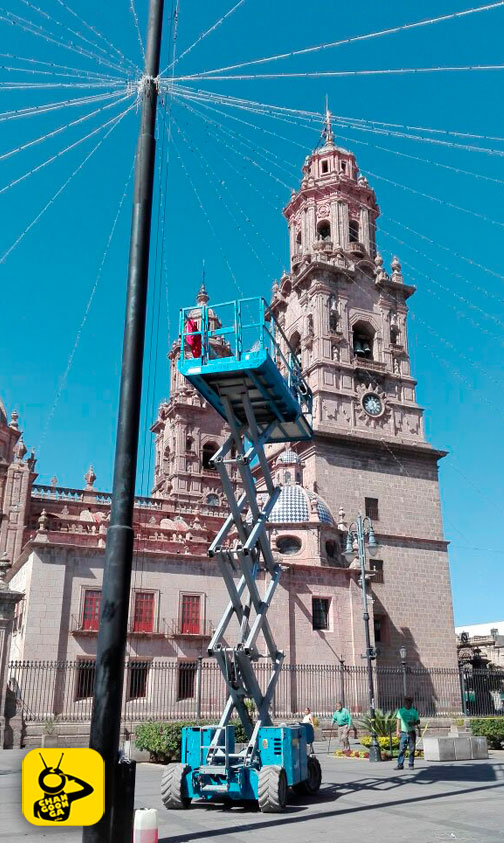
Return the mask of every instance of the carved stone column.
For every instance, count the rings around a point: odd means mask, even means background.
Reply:
[[[9,659],[10,644],[15,606],[24,597],[23,593],[10,590],[6,580],[6,574],[11,565],[5,554],[0,559],[0,748],[20,747],[21,731],[21,718],[17,712],[15,695],[7,689],[7,671]]]

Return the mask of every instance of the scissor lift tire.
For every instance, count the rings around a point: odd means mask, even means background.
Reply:
[[[321,766],[318,760],[315,756],[310,756],[307,763],[308,769],[308,777],[305,781],[300,782],[293,786],[294,793],[301,794],[314,795],[319,791],[322,778]]]
[[[286,774],[283,767],[276,765],[266,765],[261,768],[259,772],[258,787],[258,802],[260,810],[265,813],[277,813],[282,812],[285,808],[287,800],[287,793],[288,787]]]
[[[191,798],[185,794],[185,774],[191,769],[185,764],[168,764],[163,771],[161,783],[161,798],[164,805],[167,809],[176,810],[185,809],[189,807],[191,803]]]

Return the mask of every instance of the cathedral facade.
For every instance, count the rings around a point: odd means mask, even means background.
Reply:
[[[329,122],[322,143],[304,162],[301,184],[283,211],[289,228],[290,268],[273,287],[271,308],[302,365],[313,394],[313,440],[288,446],[269,446],[268,456],[280,495],[267,525],[272,546],[284,570],[269,616],[278,646],[286,652],[286,664],[361,665],[365,646],[359,572],[343,555],[348,527],[359,512],[371,518],[381,550],[367,563],[372,629],[378,664],[398,666],[400,648],[405,646],[411,667],[457,667],[447,545],[443,535],[437,465],[444,455],[425,440],[422,408],[417,403],[408,350],[407,309],[414,288],[405,282],[397,258],[388,272],[377,250],[375,232],[379,210],[373,190],[360,174],[353,154],[335,145]],[[205,654],[212,630],[226,607],[226,592],[214,561],[207,556],[207,548],[227,514],[225,498],[210,459],[227,435],[223,422],[179,374],[180,339],[170,349],[171,370],[170,399],[161,405],[153,427],[155,462],[152,497],[135,500],[135,554],[128,639],[129,660],[190,662]],[[36,484],[35,457],[26,453],[16,413],[9,418],[0,406],[0,549],[11,563],[10,587],[25,594],[16,609],[10,655],[14,659],[94,660],[110,496],[97,490],[95,473],[90,467],[82,490]],[[209,301],[204,286],[198,293],[195,309]]]

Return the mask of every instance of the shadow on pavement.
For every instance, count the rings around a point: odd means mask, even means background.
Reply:
[[[158,843],[190,843],[207,838],[217,838],[228,834],[244,832],[251,830],[269,829],[275,826],[281,827],[321,819],[327,819],[349,814],[380,810],[387,808],[428,802],[460,795],[460,788],[451,791],[418,796],[402,799],[396,799],[351,807],[342,807],[337,810],[312,813],[304,813],[300,816],[288,816],[296,812],[296,805],[292,805],[282,814],[261,822],[252,822],[238,827],[234,824],[220,829],[213,828],[198,832],[193,831],[173,836],[160,838]],[[334,785],[323,790],[335,789],[331,800],[347,794],[336,792],[341,790],[355,792],[375,788],[369,783],[374,782],[384,784],[383,779],[369,779],[367,784],[362,787],[360,782],[348,783],[341,785]],[[468,794],[504,788],[504,780],[501,784],[485,785],[463,789],[464,796]],[[415,783],[416,776],[405,779],[402,783]],[[486,765],[469,765],[480,771]],[[323,792],[317,802],[325,801]],[[312,798],[309,804],[314,805],[316,801]],[[428,771],[419,769],[420,774]],[[222,806],[214,806],[222,810]],[[481,775],[477,780],[482,781]],[[438,777],[437,781],[444,780]],[[252,812],[257,815],[258,811]]]

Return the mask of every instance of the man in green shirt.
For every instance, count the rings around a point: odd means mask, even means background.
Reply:
[[[338,728],[338,737],[342,748],[345,753],[350,751],[349,737],[348,737],[350,728],[352,724],[352,718],[348,709],[344,707],[342,701],[338,701],[335,712],[333,713],[332,720],[332,725],[336,724]]]
[[[409,768],[413,770],[414,764],[416,737],[416,727],[420,722],[418,711],[413,706],[413,700],[409,697],[405,697],[403,707],[399,708],[396,713],[396,735],[400,738],[399,753],[395,769],[399,770],[403,769],[406,750],[407,746],[409,750]]]

